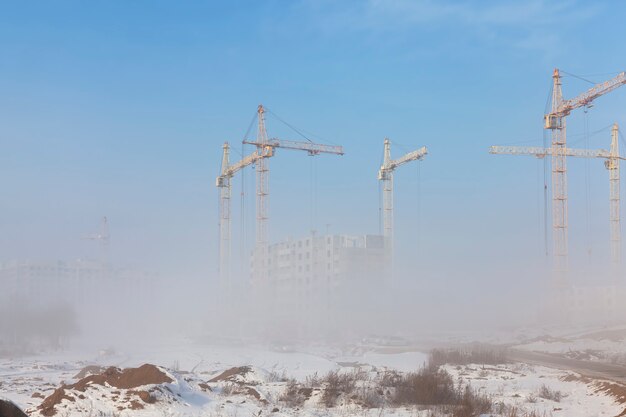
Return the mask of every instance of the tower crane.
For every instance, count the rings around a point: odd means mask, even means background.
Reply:
[[[219,252],[220,260],[219,271],[221,284],[224,286],[230,285],[230,252],[231,246],[230,242],[231,238],[230,217],[231,209],[231,179],[237,172],[250,165],[257,164],[262,160],[273,156],[274,152],[272,147],[266,147],[255,150],[252,154],[248,155],[233,165],[229,164],[230,147],[227,141],[223,145],[223,153],[221,171],[220,175],[216,178],[216,185],[219,190]]]
[[[615,123],[612,128],[612,135],[611,146],[609,151],[602,149],[578,149],[563,147],[556,150],[561,157],[596,158],[600,158],[605,159],[605,166],[609,170],[610,188],[610,229],[611,261],[615,269],[620,262],[621,243],[620,230],[620,199],[619,188],[620,184],[619,161],[626,159],[619,154],[618,139],[618,127]],[[537,147],[503,146],[491,146],[489,152],[493,154],[524,155],[534,156],[538,158],[544,158],[548,156],[554,157],[555,151],[554,146],[549,148]]]
[[[626,83],[626,73],[622,72],[615,77],[605,82],[596,85],[573,99],[565,100],[562,95],[561,78],[559,69],[555,69],[553,73],[553,84],[551,110],[548,114],[544,115],[544,128],[551,131],[551,138],[552,150],[551,154],[552,176],[552,200],[553,240],[554,250],[553,257],[555,277],[555,283],[561,287],[567,285],[568,254],[568,210],[567,197],[566,136],[566,117],[575,109],[582,107],[589,107],[595,99],[614,90]]]
[[[395,160],[391,159],[391,141],[387,138],[384,139],[384,148],[383,163],[380,168],[378,174],[378,178],[382,184],[383,195],[382,199],[383,213],[383,236],[385,240],[385,245],[391,262],[393,258],[393,174],[396,168],[409,162],[423,159],[428,152],[427,148],[423,147],[417,150],[410,152]]]
[[[229,147],[227,143],[223,146],[222,170],[216,181],[216,185],[220,190],[219,220],[220,246],[220,278],[223,283],[230,282],[229,274],[230,254],[230,203],[231,187],[230,180],[236,172],[253,163],[256,167],[256,224],[255,264],[256,280],[265,278],[264,265],[259,265],[259,259],[266,259],[268,241],[267,235],[269,184],[269,158],[274,156],[276,148],[305,151],[310,155],[317,155],[322,153],[344,155],[343,147],[334,145],[318,144],[310,141],[306,142],[286,140],[268,137],[265,125],[265,115],[266,109],[260,104],[257,109],[258,129],[256,141],[244,140],[242,143],[256,146],[256,151],[234,164],[229,166]]]

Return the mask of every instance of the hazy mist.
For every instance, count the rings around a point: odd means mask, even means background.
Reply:
[[[520,16],[504,7],[508,27],[494,21],[491,7],[467,7],[471,14],[430,15],[429,24],[403,2],[359,2],[350,6],[303,2],[250,4],[251,14],[235,6],[196,2],[185,4],[162,3],[42,4],[35,9],[23,4],[4,4],[0,19],[0,167],[2,187],[0,210],[0,265],[23,264],[22,274],[56,279],[59,268],[96,268],[71,275],[56,287],[39,287],[39,277],[26,286],[16,271],[0,275],[5,290],[0,291],[0,347],[22,352],[82,345],[105,347],[185,337],[201,340],[254,340],[266,343],[339,342],[383,335],[416,340],[449,333],[474,335],[580,318],[553,307],[551,211],[544,211],[544,181],[550,186],[550,162],[529,157],[488,155],[490,144],[543,145],[542,121],[554,66],[583,74],[607,73],[624,67],[620,45],[616,51],[602,39],[623,39],[623,25],[609,3],[565,5],[559,20],[544,1]],[[317,155],[281,149],[270,159],[269,243],[316,236],[381,234],[380,187],[376,174],[381,163],[384,137],[391,138],[394,158],[426,145],[428,157],[397,169],[394,179],[395,234],[393,272],[346,281],[326,295],[276,294],[250,283],[250,259],[255,240],[255,173],[250,166],[232,178],[231,289],[219,284],[218,193],[214,180],[220,172],[222,143],[231,142],[231,163],[255,150],[240,141],[255,138],[255,124],[246,138],[246,131],[260,102],[274,112],[266,118],[269,137],[343,145],[345,156]],[[578,288],[610,286],[625,273],[610,271],[608,174],[601,160],[569,160],[570,280]],[[625,90],[600,98],[594,108],[567,118],[572,147],[609,149],[611,124],[624,122]],[[591,323],[626,319],[621,307],[610,314],[591,308],[580,316]],[[109,221],[108,255],[105,263],[100,242],[84,238],[98,232],[103,215]],[[572,98],[591,84],[570,76],[564,79],[564,95]],[[588,295],[588,305],[599,304],[601,296]],[[579,6],[588,8],[587,18],[576,12]],[[547,214],[548,242],[546,249],[544,221]],[[36,272],[53,264],[56,272]],[[607,75],[591,76],[598,83]],[[351,24],[338,24],[346,16]]]

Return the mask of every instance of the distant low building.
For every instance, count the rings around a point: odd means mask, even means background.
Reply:
[[[46,305],[52,302],[72,302],[83,299],[85,295],[91,293],[99,280],[103,278],[104,272],[99,262],[80,260],[67,262],[63,261],[22,261],[14,260],[8,262],[0,263],[0,284],[2,285],[4,298],[14,300],[27,300],[34,305]]]
[[[153,293],[156,281],[154,275],[126,269],[113,269],[95,260],[76,259],[71,261],[15,260],[0,263],[0,302],[25,302],[34,306],[44,306],[61,303],[69,304],[78,307],[87,307],[96,305],[99,299],[113,296],[119,300],[126,299],[138,299],[145,298],[146,293]]]

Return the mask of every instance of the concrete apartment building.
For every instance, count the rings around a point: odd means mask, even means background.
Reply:
[[[292,326],[297,333],[306,332],[318,325],[325,328],[340,307],[344,310],[350,303],[363,300],[382,287],[387,275],[387,257],[383,235],[312,235],[299,239],[290,239],[274,244],[268,245],[266,255],[256,251],[251,258],[251,271],[253,292],[263,295],[257,298],[267,302],[264,313],[270,312],[273,320],[280,324],[282,331]]]
[[[256,252],[253,256],[251,265],[253,284],[267,286],[279,293],[283,292],[300,296],[310,296],[320,292],[330,292],[346,283],[357,284],[361,282],[382,280],[385,273],[385,256],[384,237],[377,235],[361,235],[357,236],[341,235],[332,235],[322,236],[312,235],[307,237],[295,240],[291,239],[268,246],[265,256]]]

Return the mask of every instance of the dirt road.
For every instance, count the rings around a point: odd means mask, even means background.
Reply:
[[[527,351],[512,349],[508,351],[508,357],[513,361],[565,370],[570,370],[591,378],[604,379],[611,380],[622,384],[626,384],[626,366],[605,363],[572,359],[553,354]]]

